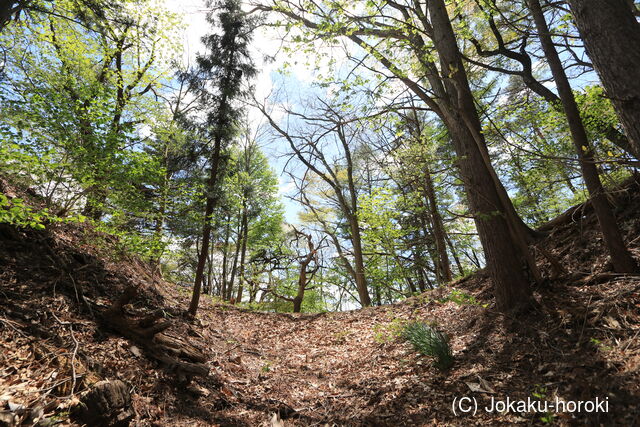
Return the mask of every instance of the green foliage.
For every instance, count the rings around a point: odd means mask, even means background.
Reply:
[[[448,336],[434,327],[422,322],[411,322],[406,325],[402,331],[402,337],[413,345],[415,350],[424,355],[434,357],[434,366],[439,369],[444,371],[450,368],[454,361],[449,342]]]
[[[255,301],[251,302],[242,302],[235,304],[238,306],[246,309],[249,310],[258,312],[269,311],[270,305],[267,303],[263,303]]]
[[[489,305],[480,303],[474,296],[466,293],[462,291],[456,289],[452,289],[450,293],[446,296],[438,300],[440,303],[453,302],[459,305],[476,305],[485,308]]]
[[[6,223],[21,227],[26,227],[40,230],[45,228],[44,222],[49,218],[48,211],[46,210],[36,212],[29,206],[25,205],[22,199],[18,198],[11,199],[0,193],[0,223]]]
[[[547,387],[537,384],[532,392],[532,396],[539,400],[543,400],[547,398]],[[551,424],[554,422],[556,415],[552,412],[545,412],[540,418],[541,421],[546,424]]]
[[[51,214],[47,208],[37,210],[26,204],[24,200],[20,198],[9,198],[3,194],[0,194],[0,223],[7,223],[18,227],[31,228],[38,230],[44,230],[47,224],[54,223],[59,223],[84,222],[87,218],[79,214],[65,217],[61,217]]]
[[[613,347],[607,345],[600,340],[596,338],[593,337],[588,341],[592,344],[599,350],[605,352],[607,352],[613,350]]]
[[[16,22],[0,34],[0,44],[13,47],[6,52],[3,72],[12,78],[3,79],[0,85],[0,113],[4,120],[0,127],[0,167],[7,173],[14,174],[30,185],[39,186],[50,209],[54,204],[66,211],[78,211],[80,202],[85,204],[84,212],[96,219],[125,211],[129,217],[144,217],[150,215],[151,203],[144,197],[140,197],[140,189],[157,187],[164,172],[153,155],[149,154],[140,130],[152,123],[162,105],[151,89],[167,75],[169,63],[176,54],[175,32],[179,29],[178,17],[150,1],[120,1],[117,6],[103,9],[104,16],[97,16],[95,11],[71,0],[58,0],[47,7],[51,13],[32,13],[29,20]]]
[[[373,329],[374,335],[374,341],[379,344],[383,344],[392,342],[401,336],[407,322],[401,318],[393,318],[390,323],[384,324],[378,324],[374,325]]]
[[[162,260],[169,279],[190,283],[202,238],[204,199],[215,200],[208,271],[219,287],[229,276],[240,249],[247,246],[243,265],[235,268],[234,296],[240,282],[251,295],[250,309],[290,312],[297,287],[299,260],[305,249],[288,239],[277,174],[269,165],[269,159],[259,148],[266,135],[244,122],[241,106],[252,86],[246,80],[257,72],[248,51],[255,22],[237,0],[208,1],[211,30],[203,40],[207,52],[197,56],[195,69],[180,70],[173,80],[182,20],[153,0],[122,0],[98,13],[81,0],[39,1],[26,17],[4,28],[0,35],[3,52],[0,83],[0,171],[42,193],[44,210],[36,210],[17,198],[0,197],[0,222],[39,230],[54,222],[83,220],[82,212],[103,232],[116,236],[114,256],[138,255],[147,260]],[[358,219],[366,283],[376,303],[388,303],[442,284],[444,265],[451,264],[460,275],[483,263],[475,226],[456,165],[460,163],[445,125],[425,96],[442,91],[429,84],[461,70],[441,64],[425,19],[409,6],[371,0],[359,4],[344,0],[292,3],[275,1],[272,7],[282,15],[273,23],[287,34],[282,51],[306,54],[305,65],[313,69],[314,87],[328,99],[321,115],[308,110],[286,117],[287,129],[315,128],[292,139],[306,142],[301,152],[317,167],[324,157],[331,183],[322,180],[312,167],[286,162],[308,204],[298,219],[322,244],[315,274],[303,296],[302,309],[306,313],[353,306],[356,236],[349,220]],[[465,67],[480,113],[490,159],[522,219],[534,227],[586,198],[564,112],[524,87],[519,71],[506,79],[477,65]],[[480,0],[476,2],[446,2],[454,30],[466,58],[513,71],[518,62],[494,53],[521,46],[522,52],[537,55],[538,43],[521,38],[531,21],[515,3]],[[623,162],[629,158],[613,141],[621,128],[611,103],[600,86],[576,85],[576,96],[604,181],[616,182],[628,174]],[[375,342],[388,342],[403,334],[406,324],[397,318],[389,324],[374,326]],[[570,14],[557,11],[549,15],[554,33],[565,35],[574,31]],[[487,307],[472,296],[453,289],[437,302]],[[398,86],[398,77],[409,79],[424,90],[422,100]],[[537,61],[531,70],[542,83],[549,76],[543,62]],[[339,39],[360,39],[357,53]],[[477,219],[491,219],[498,211],[473,212]],[[95,238],[97,244],[114,249],[112,240]],[[214,160],[219,167],[216,179],[208,179]],[[333,55],[336,46],[347,49],[347,55]],[[428,296],[414,298],[413,304],[427,303]],[[278,100],[295,111],[289,100]],[[505,47],[493,31],[500,31]]]
[[[119,260],[133,256],[149,262],[156,262],[164,252],[166,248],[166,244],[156,235],[146,235],[138,233],[136,230],[128,230],[119,228],[100,222],[93,222],[94,228],[85,230],[85,238],[88,243],[99,248],[106,254],[115,260]]]

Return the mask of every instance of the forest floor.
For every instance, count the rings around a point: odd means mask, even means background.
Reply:
[[[253,312],[203,297],[196,321],[183,317],[190,295],[189,290],[161,280],[147,265],[119,251],[116,239],[79,224],[57,224],[44,230],[20,229],[0,224],[0,412],[0,416],[14,415],[24,423],[77,425],[68,415],[83,390],[102,379],[121,379],[130,387],[135,414],[134,425],[173,426],[215,425],[226,426],[304,426],[535,425],[544,423],[630,426],[640,424],[640,276],[619,276],[609,272],[595,218],[587,205],[555,222],[548,237],[538,243],[569,271],[534,290],[540,307],[522,318],[509,318],[494,311],[490,280],[481,271],[448,286],[390,305],[338,313],[288,314]],[[100,316],[131,285],[139,288],[138,296],[123,307],[128,316],[141,316],[159,308],[172,325],[163,334],[190,343],[206,355],[207,376],[188,379],[149,357],[145,351],[100,320]],[[397,336],[398,326],[409,319],[435,323],[450,336],[455,362],[449,371],[441,372]],[[482,408],[492,400],[541,399],[553,401],[557,398],[567,401],[607,399],[608,413],[489,413]],[[640,259],[640,184],[635,181],[614,193],[614,202],[624,235],[635,256]],[[454,398],[475,397],[480,407],[475,415],[453,414]],[[37,198],[21,193],[0,179],[0,192],[27,198],[37,208]],[[545,257],[538,257],[544,276],[553,276]]]

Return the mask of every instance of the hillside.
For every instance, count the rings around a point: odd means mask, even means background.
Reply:
[[[561,425],[632,425],[640,423],[640,277],[611,274],[590,207],[579,207],[548,225],[549,235],[539,244],[568,270],[534,292],[540,308],[521,319],[508,318],[494,311],[490,280],[481,271],[442,288],[390,305],[340,313],[286,314],[255,312],[226,304],[218,304],[205,295],[196,321],[191,321],[182,315],[188,304],[189,290],[161,280],[151,267],[118,251],[115,239],[82,224],[52,224],[45,230],[21,229],[0,223],[0,384],[1,426],[19,421],[26,425],[81,424],[69,415],[83,393],[101,380],[123,380],[132,396],[132,425],[179,426],[205,425],[238,426],[275,425],[527,425],[543,423],[545,414],[490,414],[481,410],[474,416],[456,417],[451,410],[454,398],[473,396],[486,404],[492,399],[560,398],[566,400],[609,399],[609,414],[554,414],[546,420]],[[401,322],[411,318],[437,323],[450,337],[456,363],[447,373],[440,372],[393,333]],[[640,183],[634,180],[614,192],[616,211],[627,243],[637,258],[640,254]],[[0,190],[8,197],[24,197],[37,210],[37,198],[2,181]],[[554,275],[545,257],[537,257],[546,277]],[[136,328],[153,331],[143,337]],[[283,424],[272,418],[277,413]]]

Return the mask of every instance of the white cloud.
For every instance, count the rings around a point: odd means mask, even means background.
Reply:
[[[296,188],[296,187],[295,183],[291,181],[284,183],[281,177],[280,179],[280,184],[278,189],[278,193],[281,195],[287,195]]]

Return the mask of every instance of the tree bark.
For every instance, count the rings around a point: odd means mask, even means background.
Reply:
[[[314,274],[316,269],[310,272],[307,271],[307,268],[316,257],[317,250],[312,240],[311,234],[306,234],[294,228],[295,233],[300,237],[306,238],[309,251],[307,255],[303,259],[300,264],[297,293],[293,300],[293,312],[297,313],[301,312],[301,306],[304,298],[304,294],[311,279],[308,279],[308,273]]]
[[[123,306],[130,302],[137,294],[137,288],[129,287],[112,306],[101,313],[101,319],[104,323],[143,348],[148,356],[163,363],[180,377],[207,376],[209,372],[208,366],[204,363],[207,359],[206,355],[189,343],[181,339],[161,334],[172,326],[171,321],[161,320],[164,313],[160,310],[140,319],[133,319],[125,315],[123,311]]]
[[[226,299],[227,291],[227,279],[228,259],[229,251],[230,225],[230,215],[227,215],[226,221],[225,232],[225,238],[223,250],[221,288],[219,296],[223,299]]]
[[[575,21],[588,54],[616,111],[627,134],[634,153],[640,153],[640,79],[637,74],[640,69],[640,26],[627,0],[568,0]]]
[[[425,191],[431,218],[432,220],[435,243],[439,261],[437,265],[441,279],[441,284],[450,282],[452,278],[451,268],[446,246],[446,242],[445,238],[446,232],[443,221],[437,206],[437,200],[433,183],[430,171],[427,169],[425,172]]]
[[[458,255],[454,245],[449,236],[445,235],[446,240],[447,244],[455,262],[458,269],[458,274],[463,277],[466,273]]]
[[[195,316],[198,308],[205,266],[208,253],[212,227],[212,216],[216,203],[216,199],[213,193],[216,187],[221,150],[222,139],[219,132],[215,139],[214,148],[210,163],[211,168],[209,177],[206,188],[207,194],[204,221],[202,236],[202,244],[198,260],[194,282],[194,287],[190,304],[188,311],[189,315]]]
[[[5,1],[0,6],[0,31],[2,31],[7,24],[11,21],[12,17],[20,12],[23,6],[20,4],[25,2],[13,1]]]
[[[358,203],[357,190],[355,185],[353,165],[350,148],[347,142],[346,136],[344,135],[342,127],[338,126],[337,132],[343,146],[347,163],[347,181],[350,200],[350,207],[342,197],[343,208],[349,222],[352,239],[355,271],[356,275],[355,279],[361,305],[366,308],[371,305],[371,301],[366,280],[360,228],[358,217]]]
[[[429,0],[428,7],[433,27],[433,41],[440,58],[441,69],[444,79],[449,103],[452,107],[445,115],[445,120],[453,140],[467,196],[485,254],[488,270],[492,278],[497,307],[500,311],[516,311],[527,308],[533,301],[529,279],[525,273],[527,266],[530,270],[535,268],[530,261],[531,256],[523,240],[517,241],[522,235],[517,220],[509,210],[514,208],[509,201],[505,202],[504,195],[500,191],[506,192],[496,180],[495,172],[487,161],[481,125],[448,14],[443,0]]]
[[[240,257],[240,262],[238,278],[238,290],[236,298],[236,302],[240,303],[243,295],[244,283],[245,261],[247,244],[248,236],[248,216],[247,212],[246,201],[244,201],[243,204],[242,223],[242,227],[244,230],[244,235],[242,239],[242,245]]]
[[[234,257],[232,265],[231,275],[225,299],[231,300],[233,292],[233,288],[237,271],[238,262],[239,258],[240,250],[244,234],[244,229],[242,225],[242,221],[240,221],[238,234],[237,235],[237,240],[236,240]]]
[[[355,277],[356,285],[360,301],[363,307],[367,307],[371,305],[371,300],[369,295],[367,283],[365,275],[364,256],[363,258],[361,235],[360,233],[359,222],[355,213],[354,213],[349,216],[349,224],[352,237]]]
[[[418,287],[421,293],[426,291],[427,287],[424,275],[426,274],[424,267],[425,262],[421,252],[422,252],[422,248],[418,247],[413,247],[413,256],[415,260],[416,266],[416,272],[418,284]]]
[[[573,142],[576,149],[585,183],[589,192],[591,201],[593,206],[615,271],[619,273],[634,273],[637,269],[635,262],[624,244],[614,215],[603,188],[594,160],[593,151],[589,142],[571,86],[559,56],[556,50],[539,0],[528,0],[530,10],[532,14],[544,52],[556,83],[569,126]]]

